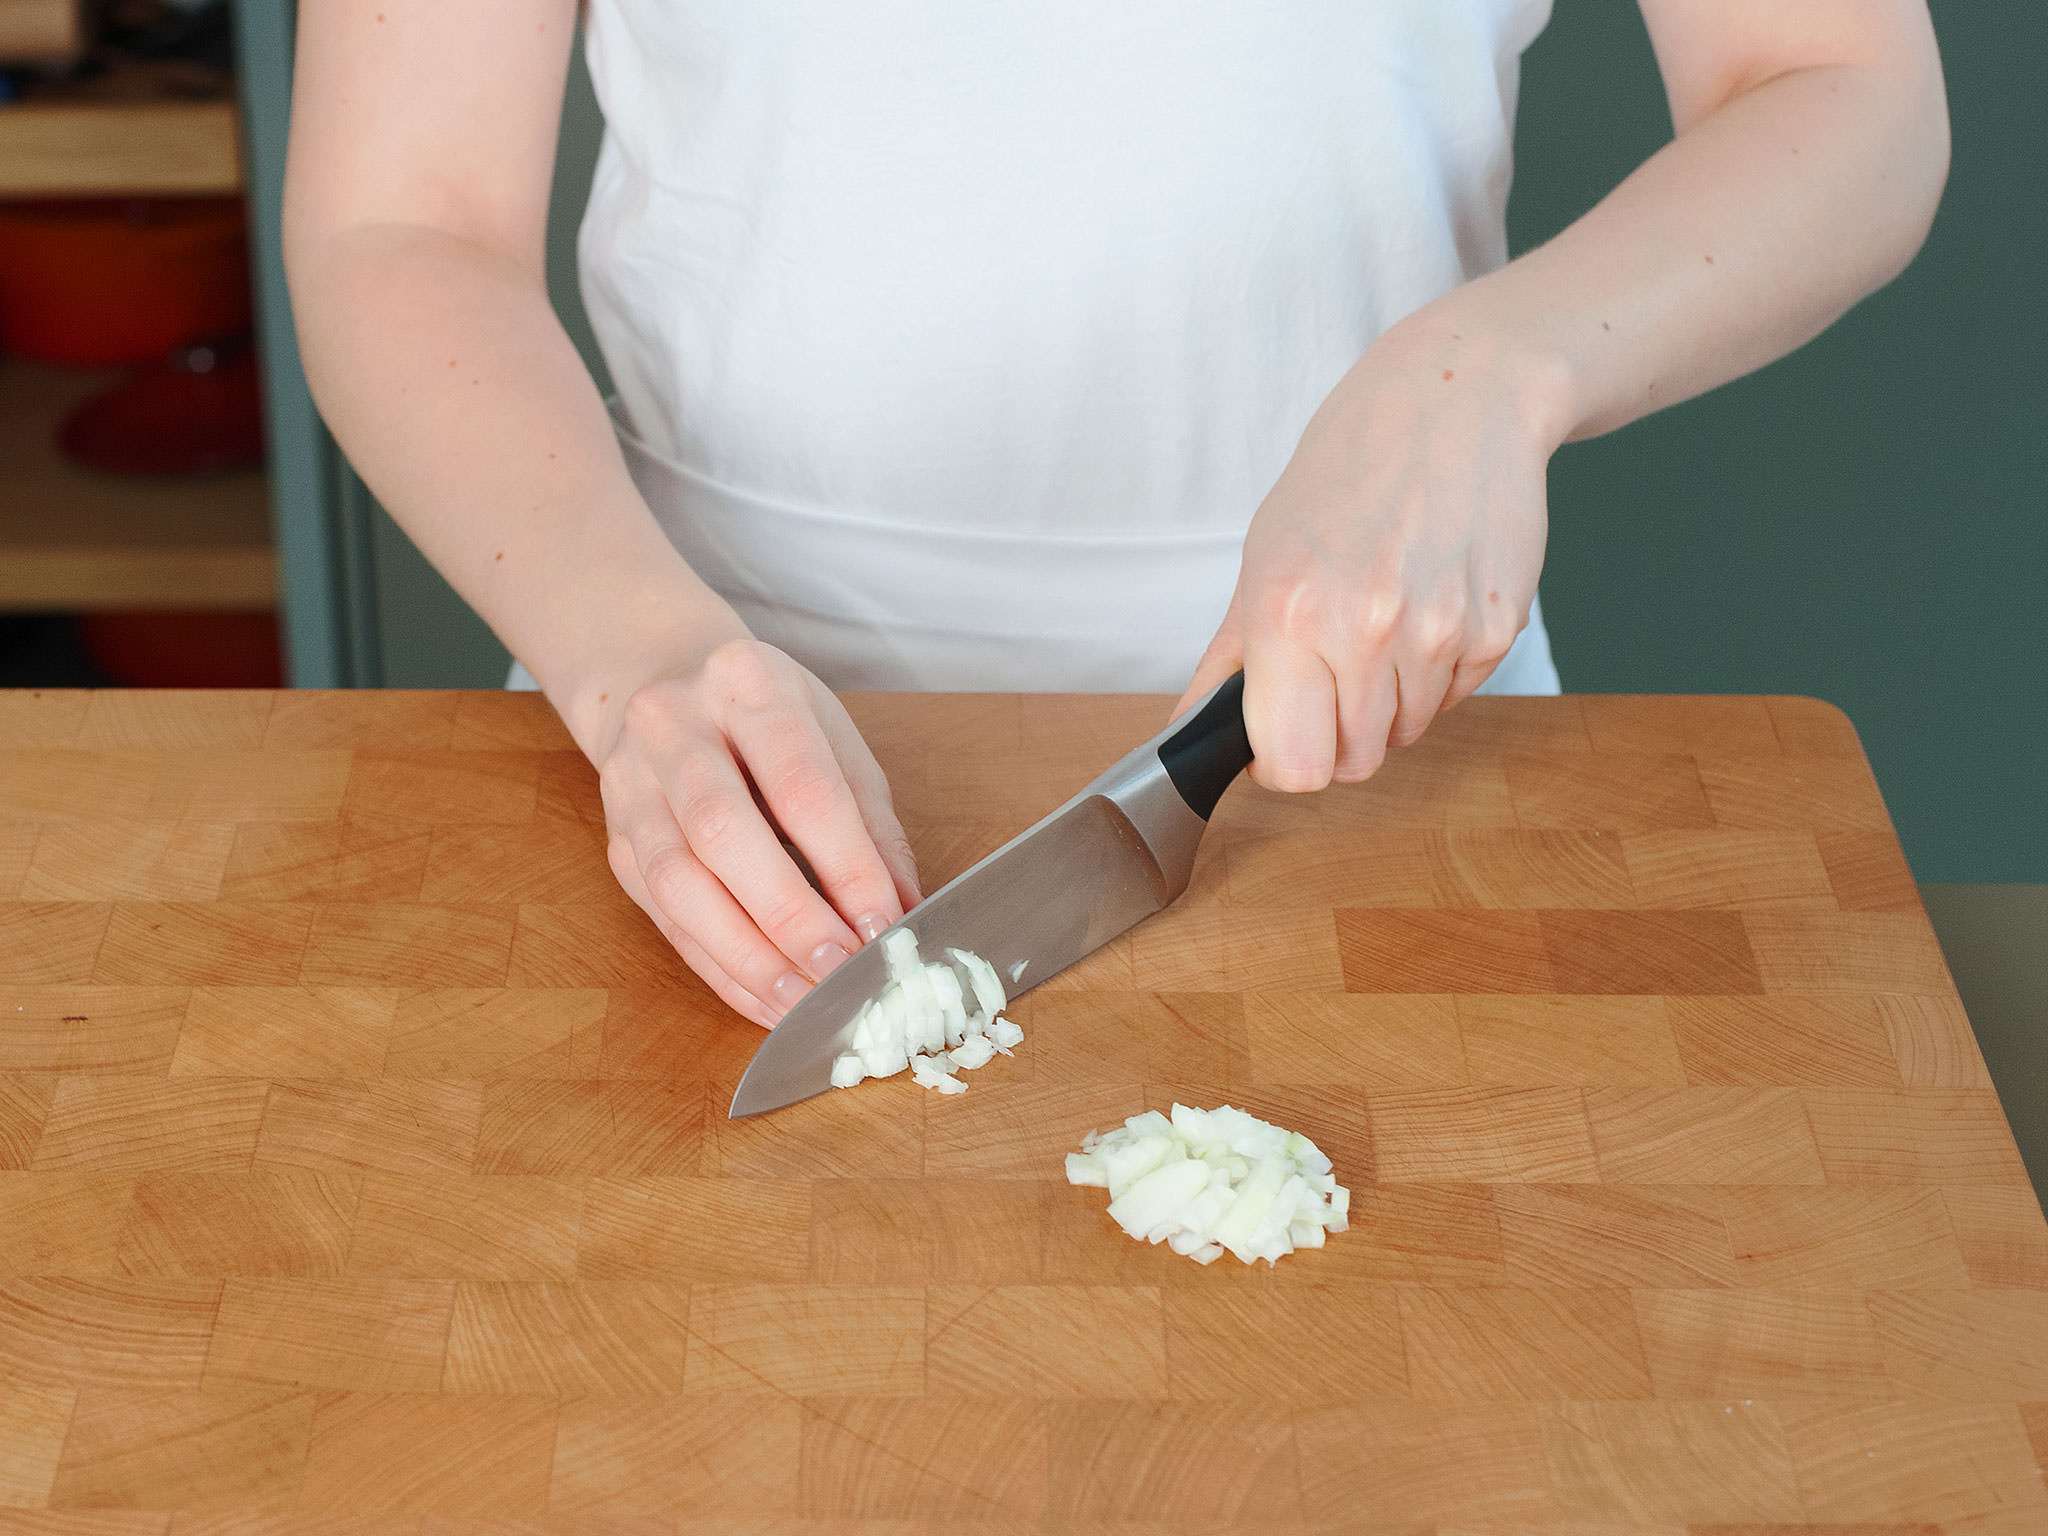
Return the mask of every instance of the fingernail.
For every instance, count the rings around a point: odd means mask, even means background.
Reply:
[[[848,958],[848,951],[838,943],[829,941],[820,945],[811,955],[807,965],[811,977],[821,979]]]
[[[889,920],[878,914],[871,913],[860,917],[854,922],[855,929],[864,942],[874,940],[890,926]]]
[[[811,983],[798,973],[790,972],[778,979],[771,988],[774,1002],[785,1010],[795,1005],[811,988]]]

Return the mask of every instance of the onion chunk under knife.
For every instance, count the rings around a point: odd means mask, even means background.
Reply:
[[[944,960],[926,963],[919,956],[915,934],[899,928],[881,939],[888,980],[879,994],[863,1005],[854,1019],[850,1051],[835,1058],[830,1077],[832,1087],[850,1087],[867,1078],[894,1076],[907,1068],[920,1086],[946,1094],[963,1093],[968,1086],[955,1074],[984,1065],[996,1053],[1007,1055],[1023,1040],[1022,1028],[1000,1015],[1008,999],[996,971],[979,954],[949,947]]]

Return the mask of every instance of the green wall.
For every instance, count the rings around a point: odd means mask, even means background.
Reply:
[[[1565,686],[1576,691],[1810,692],[1845,707],[1861,731],[1919,879],[1955,882],[2048,882],[2048,326],[2037,287],[2048,274],[2048,194],[2038,169],[2048,146],[2048,5],[1936,0],[1955,124],[1955,171],[1928,247],[1904,277],[1806,349],[1758,375],[1596,442],[1567,447],[1552,464],[1552,549],[1542,589]],[[1558,0],[1553,24],[1526,57],[1511,235],[1522,250],[1571,221],[1668,137],[1670,121],[1634,0]],[[502,651],[386,521],[377,542],[388,682],[485,685],[502,678]],[[572,74],[550,247],[550,284],[578,342],[594,357],[572,283],[573,233],[601,125],[579,62]]]
[[[1751,378],[1555,457],[1550,480],[1553,531],[1542,593],[1565,687],[1574,691],[1796,692],[1838,703],[1858,725],[1918,879],[1951,882],[2048,882],[2048,330],[2040,287],[2048,272],[2048,193],[2039,170],[2048,145],[2048,5],[1935,0],[1955,126],[1952,179],[1927,247],[1904,276],[1802,351]],[[1669,119],[1634,0],[1558,0],[1552,25],[1526,56],[1511,233],[1517,251],[1539,242],[1576,217],[1670,134]]]

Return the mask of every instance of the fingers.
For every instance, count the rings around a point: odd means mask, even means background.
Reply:
[[[1357,783],[1367,779],[1381,767],[1390,743],[1391,727],[1400,703],[1399,679],[1393,668],[1382,663],[1359,668],[1339,691],[1338,718],[1338,751],[1333,777],[1336,782]]]
[[[685,963],[727,1004],[765,1029],[772,1029],[779,1020],[774,1011],[764,1006],[712,960],[704,949],[686,935],[677,935],[674,942]]]
[[[1386,744],[1392,747],[1406,747],[1418,740],[1444,706],[1444,700],[1456,671],[1458,660],[1456,653],[1445,648],[1413,655],[1405,663],[1397,663],[1394,669],[1398,702],[1392,718]]]
[[[738,981],[681,927],[681,919],[654,895],[641,868],[641,855],[629,833],[615,832],[608,843],[608,862],[624,890],[713,991],[735,1011],[766,1028],[771,1027],[783,1010],[772,1007]],[[680,835],[672,832],[665,840],[652,817],[643,825],[642,844],[648,848],[648,859],[659,869],[661,848],[681,849]],[[758,974],[774,969],[775,965],[759,965],[760,955],[755,956]],[[649,796],[650,802],[658,800],[657,794]],[[666,810],[656,803],[651,809]],[[773,981],[765,989],[772,993]]]
[[[1321,790],[1332,780],[1336,762],[1338,693],[1335,679],[1322,655],[1283,639],[1246,638],[1244,710],[1248,735],[1254,754],[1251,776],[1264,787],[1285,793]]]
[[[727,715],[726,733],[779,827],[809,862],[824,896],[797,877],[801,891],[780,881],[780,870],[771,884],[759,870],[737,869],[731,877],[723,866],[713,865],[769,935],[789,953],[784,927],[799,946],[826,941],[828,924],[832,942],[865,942],[903,914],[896,874],[886,861],[838,754],[810,708],[772,710],[742,709]],[[760,880],[764,892],[761,906],[733,878]],[[807,958],[813,951],[803,948],[795,958]]]
[[[756,805],[726,742],[705,732],[677,754],[658,757],[653,765],[688,850],[794,969],[814,980],[825,975],[862,941],[806,879]],[[802,844],[778,808],[771,806],[800,848]],[[703,938],[699,925],[692,922],[689,931]]]
[[[918,896],[915,866],[880,769],[835,699],[791,659],[756,642],[735,642],[713,651],[694,675],[650,683],[627,701],[625,730],[600,771],[614,873],[695,971],[740,1013],[764,1024],[773,1022],[862,943],[896,920]]]
[[[811,981],[774,946],[716,876],[703,865],[679,839],[652,828],[629,838],[642,881],[668,924],[699,945],[723,971],[760,1002],[771,1018],[778,1018],[810,990]]]
[[[885,775],[840,702],[821,687],[819,718],[833,752],[843,772],[871,842],[882,861],[898,902],[884,911],[891,923],[923,899],[914,854],[893,808],[893,798]]]
[[[1383,761],[1385,749],[1411,746],[1422,737],[1436,717],[1469,695],[1496,669],[1506,649],[1495,638],[1450,617],[1424,615],[1405,625],[1400,639],[1407,649],[1382,673],[1390,673],[1394,702],[1385,719],[1363,710],[1355,730],[1340,710],[1341,736],[1337,778],[1348,783],[1368,777]]]
[[[1331,782],[1360,782],[1378,771],[1389,749],[1414,744],[1439,714],[1475,689],[1497,666],[1506,649],[1494,636],[1474,631],[1452,604],[1430,609],[1412,609],[1381,625],[1307,645],[1277,633],[1247,637],[1245,716],[1256,754],[1253,777],[1267,787],[1290,791],[1319,789]]]
[[[1440,711],[1447,711],[1475,692],[1500,665],[1503,656],[1490,659],[1465,658],[1460,660],[1454,672],[1440,707]]]

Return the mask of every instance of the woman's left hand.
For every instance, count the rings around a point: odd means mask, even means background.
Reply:
[[[1564,434],[1552,421],[1562,392],[1552,370],[1457,335],[1405,323],[1386,334],[1326,398],[1248,529],[1237,590],[1180,706],[1184,708],[1241,665],[1246,675],[1244,706],[1257,781],[1272,790],[1309,791],[1369,777],[1390,747],[1406,745],[1491,675],[1528,619],[1546,546],[1546,462]]]

